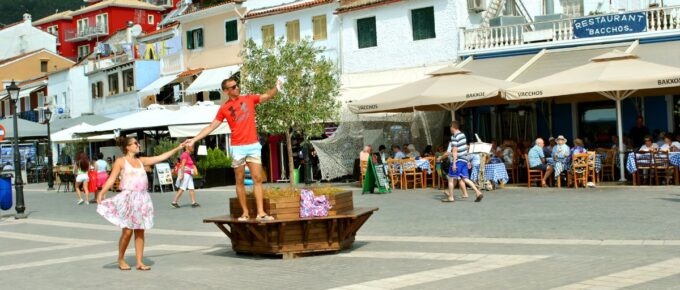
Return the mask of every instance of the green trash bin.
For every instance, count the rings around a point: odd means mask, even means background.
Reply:
[[[299,167],[293,170],[293,175],[294,183],[295,185],[299,184],[300,180],[300,169]]]

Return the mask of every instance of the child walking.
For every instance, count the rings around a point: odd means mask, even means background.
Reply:
[[[124,155],[116,160],[112,168],[112,173],[97,196],[97,212],[110,222],[123,230],[119,242],[119,249],[118,262],[120,270],[128,270],[132,268],[125,262],[125,253],[134,232],[135,239],[136,261],[137,259],[136,269],[145,271],[151,269],[143,263],[144,235],[145,230],[152,228],[154,211],[153,206],[148,190],[148,181],[144,166],[149,166],[166,160],[183,147],[181,145],[158,156],[137,158],[136,154],[140,152],[140,146],[137,140],[131,137],[121,137],[117,139],[117,143]],[[102,198],[114,184],[119,175],[121,176],[120,185],[121,192],[113,197],[103,200]]]

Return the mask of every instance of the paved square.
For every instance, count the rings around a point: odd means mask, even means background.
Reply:
[[[153,268],[150,272],[119,272],[116,261],[119,230],[95,213],[96,205],[75,205],[74,193],[46,192],[44,183],[26,187],[27,220],[13,220],[13,211],[0,211],[0,275],[5,286],[15,289],[113,289],[136,287],[147,289],[515,289],[680,289],[680,190],[676,187],[602,187],[586,190],[562,189],[530,189],[515,187],[489,192],[482,203],[463,200],[452,203],[440,203],[441,192],[432,189],[401,191],[383,195],[361,195],[356,187],[341,185],[355,190],[355,206],[375,206],[380,208],[360,230],[354,248],[336,255],[320,255],[291,260],[236,255],[231,249],[227,239],[214,225],[202,223],[202,219],[227,213],[227,198],[236,195],[233,188],[204,189],[198,192],[202,207],[193,209],[185,199],[180,209],[170,209],[171,193],[152,193],[156,210],[155,228],[147,232],[145,262]],[[134,266],[134,249],[131,245],[126,258]]]

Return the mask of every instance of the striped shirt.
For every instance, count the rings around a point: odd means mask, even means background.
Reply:
[[[466,137],[464,133],[460,132],[455,134],[451,137],[451,141],[449,144],[447,151],[451,152],[453,148],[457,148],[457,160],[455,161],[462,161],[467,162],[468,147]]]

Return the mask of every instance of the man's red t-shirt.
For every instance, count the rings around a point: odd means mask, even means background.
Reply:
[[[220,108],[215,118],[215,120],[222,122],[225,118],[230,126],[231,134],[231,145],[246,145],[259,142],[258,141],[255,119],[255,106],[260,103],[260,95],[242,95],[235,99],[228,99]]]

